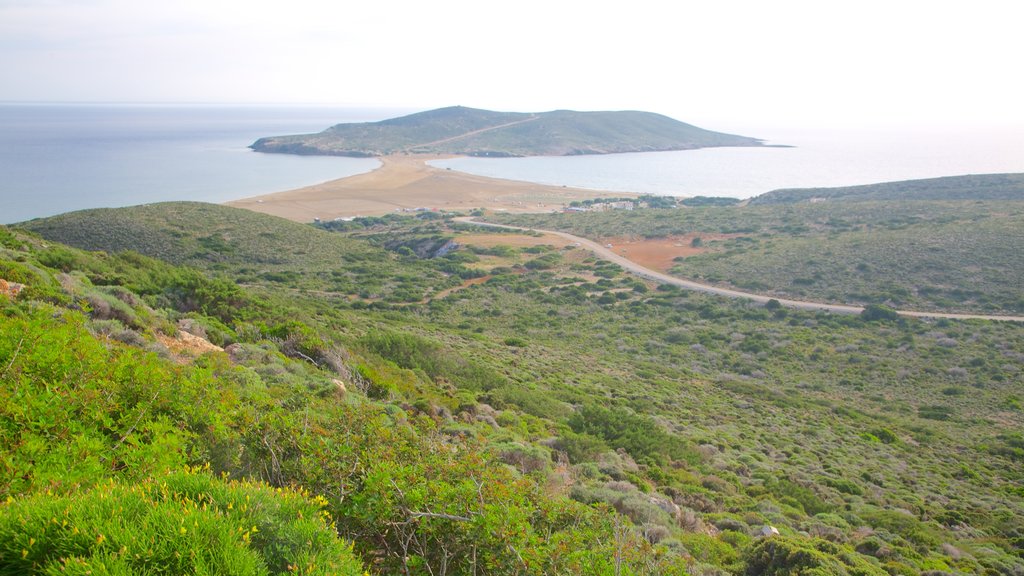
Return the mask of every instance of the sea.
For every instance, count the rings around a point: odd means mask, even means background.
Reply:
[[[416,111],[407,109],[182,105],[0,104],[0,225],[76,210],[178,200],[220,202],[305,186],[370,171],[380,165],[375,159],[299,156],[256,153],[247,147],[262,136],[318,132],[336,123],[377,121]],[[1024,172],[1024,130],[997,128],[982,130],[885,130],[763,129],[737,127],[730,131],[764,139],[771,146],[751,148],[715,148],[687,151],[588,156],[499,159],[462,157],[431,162],[436,166],[486,176],[600,190],[684,196],[722,196],[746,198],[779,188],[840,186],[965,174]]]
[[[318,132],[336,123],[376,121],[411,111],[390,109],[298,107],[64,104],[0,104],[0,225],[87,208],[118,207],[164,201],[188,200],[218,203],[261,194],[292,189],[373,170],[380,165],[375,159],[301,156],[257,153],[248,148],[258,137]]]
[[[718,196],[744,199],[782,188],[805,188],[850,186],[903,180],[972,174],[1024,172],[1024,128],[994,127],[967,130],[907,129],[808,129],[750,128],[737,133],[763,139],[766,147],[703,148],[698,150],[561,157],[495,158],[455,158],[430,162],[435,166],[491,177],[600,190],[680,196]]]

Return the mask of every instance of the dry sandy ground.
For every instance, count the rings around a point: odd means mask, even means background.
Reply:
[[[384,215],[403,209],[423,208],[464,211],[479,208],[517,212],[544,212],[559,209],[571,201],[599,197],[627,197],[633,194],[611,193],[490,178],[432,167],[425,162],[442,157],[422,155],[398,155],[380,158],[382,165],[374,171],[307,187],[229,202],[228,205],[274,215],[301,222],[310,222],[317,218],[325,221],[343,217]]]
[[[740,236],[736,234],[720,234],[695,233],[691,234],[671,236],[664,238],[647,239],[632,237],[613,237],[601,239],[605,245],[611,244],[611,250],[616,253],[648,268],[662,272],[666,272],[678,263],[673,260],[678,257],[687,257],[705,252],[707,247],[692,247],[692,242],[695,237],[700,237],[705,243]]]

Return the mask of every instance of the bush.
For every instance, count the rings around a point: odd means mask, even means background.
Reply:
[[[752,576],[887,576],[886,572],[867,559],[842,546],[819,539],[801,539],[777,536],[758,539],[744,554],[745,564],[744,575]]]
[[[897,311],[887,306],[876,304],[867,304],[859,316],[864,320],[869,321],[891,321],[899,319]]]
[[[495,444],[492,449],[501,461],[514,467],[520,472],[525,474],[546,469],[551,461],[550,454],[544,449],[538,446],[516,442],[508,442]]]
[[[127,485],[111,482],[78,494],[55,498],[46,494],[13,500],[0,510],[0,572],[24,574],[69,572],[78,574],[193,573],[255,575],[289,573],[297,569],[306,574],[362,574],[362,567],[349,546],[339,539],[320,505],[292,491],[279,491],[259,483],[222,482],[205,473],[176,473],[162,479]]]
[[[933,527],[926,524],[909,513],[895,510],[871,510],[858,513],[862,520],[875,529],[883,529],[896,534],[921,549],[931,549],[937,547],[940,543],[940,539]]]
[[[701,459],[695,448],[681,438],[667,432],[649,417],[638,415],[620,408],[610,409],[595,405],[585,405],[570,418],[569,425],[578,434],[588,434],[602,439],[611,447],[624,449],[638,461],[642,459],[660,462],[670,459],[696,463]]]
[[[460,388],[477,391],[504,388],[508,384],[505,377],[489,365],[466,359],[442,347],[439,342],[412,334],[378,331],[369,334],[360,339],[360,343],[371,351],[403,368],[414,370],[421,370],[432,379],[442,377],[449,380]]]
[[[886,428],[880,428],[872,431],[872,434],[879,439],[882,443],[889,444],[897,443],[899,440],[898,436],[892,431]]]
[[[927,406],[920,406],[918,409],[918,416],[922,418],[927,419],[943,421],[951,419],[954,413],[951,407],[939,405],[929,405]]]

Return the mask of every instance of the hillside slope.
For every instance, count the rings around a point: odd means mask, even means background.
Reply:
[[[614,574],[621,559],[623,574],[764,574],[771,565],[777,574],[1024,574],[1024,443],[1020,380],[1024,357],[1024,324],[875,318],[763,307],[647,284],[580,248],[537,235],[488,231],[423,213],[323,224],[353,247],[380,256],[381,263],[339,258],[328,274],[354,274],[382,284],[431,283],[434,274],[449,274],[458,287],[420,302],[360,302],[356,289],[338,299],[285,282],[253,292],[227,262],[219,277],[130,254],[86,253],[0,226],[0,278],[25,287],[11,300],[0,297],[0,392],[9,396],[0,428],[6,467],[0,482],[18,500],[106,482],[145,482],[173,464],[210,465],[211,474],[300,488],[319,500],[371,574],[442,573],[533,574]],[[637,238],[660,225],[753,226],[771,232],[806,220],[799,208],[771,207],[756,209],[651,209],[578,215],[613,217]],[[188,360],[170,343],[190,329],[221,348]],[[215,220],[201,209],[190,226],[164,237],[181,252]],[[414,237],[450,238],[463,247],[442,256],[417,255]],[[870,222],[869,203],[824,203],[803,208],[842,211],[847,221]],[[292,251],[273,241],[275,219],[265,219],[268,228],[254,232],[252,254]],[[281,266],[303,282],[323,279]],[[161,229],[157,210],[143,231]],[[334,245],[315,229],[307,240]],[[116,236],[117,220],[101,214]],[[69,424],[96,433],[76,436]],[[42,440],[80,437],[79,443]],[[773,526],[781,536],[761,538]]]
[[[167,202],[123,208],[83,210],[30,221],[18,225],[49,239],[87,250],[114,253],[131,251],[172,263],[229,275],[237,282],[286,290],[308,289],[343,294],[357,294],[364,298],[394,301],[418,301],[430,292],[449,287],[447,279],[435,271],[426,270],[413,261],[404,265],[417,273],[408,278],[396,279],[393,273],[399,259],[387,250],[277,217],[232,207],[194,202]]]
[[[654,113],[633,111],[581,112],[562,110],[543,113],[505,113],[455,106],[372,123],[338,124],[318,134],[267,137],[258,140],[250,147],[261,152],[324,155],[377,156],[399,153],[455,154],[478,156],[511,156],[566,155],[677,150],[722,146],[759,146],[762,141],[752,138],[709,131]]]
[[[792,189],[780,189],[771,191],[751,199],[749,205],[786,204],[825,200],[838,201],[935,200],[1024,200],[1024,174],[999,174],[968,175],[890,182],[844,187]]]

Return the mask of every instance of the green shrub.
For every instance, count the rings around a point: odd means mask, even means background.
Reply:
[[[813,515],[821,513],[831,512],[834,507],[830,504],[819,497],[812,488],[807,487],[785,479],[778,479],[768,483],[768,487],[771,492],[783,499],[787,498],[809,515]]]
[[[883,443],[888,444],[898,443],[899,438],[891,429],[886,428],[873,429],[871,433]]]
[[[717,565],[731,565],[739,560],[739,553],[727,542],[702,533],[687,533],[679,536],[678,540],[690,555],[702,562]],[[740,541],[744,539],[740,538],[734,541]]]
[[[529,345],[526,339],[519,337],[509,337],[504,340],[504,343],[506,346],[523,348]]]
[[[61,497],[38,495],[15,499],[0,507],[0,574],[89,574],[194,573],[251,575],[284,574],[298,571],[304,574],[362,574],[362,566],[347,544],[338,538],[320,505],[295,492],[276,490],[263,484],[220,481],[205,473],[176,473],[160,479],[126,485],[116,482],[104,483],[88,491]]]
[[[866,558],[842,546],[821,539],[802,539],[779,536],[758,539],[744,554],[745,568],[743,573],[748,576],[887,576],[887,572]]]
[[[437,342],[414,334],[383,331],[378,331],[365,335],[360,341],[366,348],[403,368],[414,370],[421,370],[431,378],[443,377],[453,382],[458,387],[477,391],[503,387],[507,382],[506,378],[491,366],[464,358],[445,349]]]
[[[918,406],[918,416],[922,418],[927,419],[943,421],[951,419],[954,414],[953,410],[951,407],[939,405]]]
[[[895,510],[867,510],[859,513],[860,518],[869,525],[877,529],[883,529],[898,535],[921,549],[931,549],[936,547],[940,544],[940,540],[934,528],[925,523],[908,513]]]
[[[569,419],[569,425],[575,432],[588,434],[602,439],[610,446],[624,449],[635,458],[657,461],[678,460],[694,463],[700,460],[700,456],[690,444],[681,438],[667,432],[651,419],[620,408],[606,408],[593,404],[583,406]]]
[[[491,445],[491,451],[497,455],[499,460],[514,467],[522,474],[545,470],[551,463],[550,453],[545,449],[535,445],[518,442],[504,442]]]
[[[57,283],[53,280],[52,276],[39,268],[30,264],[5,260],[0,260],[0,279],[25,285],[19,297],[21,299],[39,299],[54,302],[59,302],[65,300],[63,293]]]
[[[856,483],[847,479],[837,478],[824,478],[822,482],[842,493],[853,495],[863,495],[863,489]]]
[[[878,304],[867,304],[859,316],[864,320],[869,321],[891,321],[899,319],[898,313],[893,309],[887,306]]]

